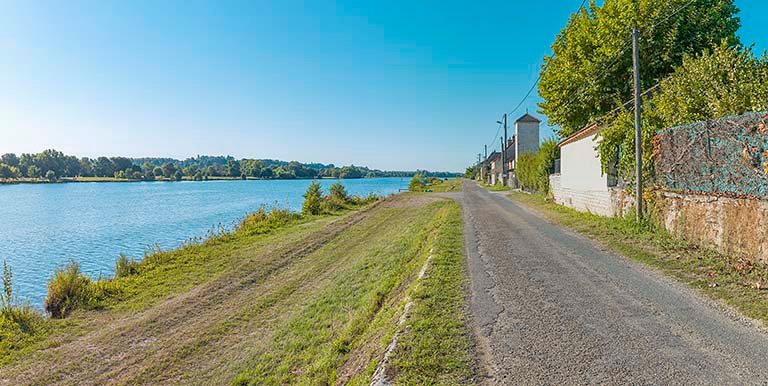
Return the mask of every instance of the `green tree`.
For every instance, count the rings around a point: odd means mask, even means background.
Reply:
[[[33,165],[31,165],[27,170],[27,176],[31,178],[38,178],[41,176],[41,172],[39,168],[37,166]]]
[[[18,170],[16,167],[10,166],[4,163],[0,163],[0,178],[9,179],[18,177]]]
[[[161,167],[163,174],[166,178],[172,178],[176,172],[176,168],[174,164],[170,162],[166,162],[168,163],[164,163]]]
[[[304,201],[302,209],[302,213],[306,215],[316,215],[320,214],[321,210],[321,206],[323,199],[323,194],[321,186],[318,181],[312,181],[304,195]]]
[[[466,168],[464,175],[465,178],[471,179],[475,179],[477,176],[477,167],[473,166],[470,166]]]
[[[226,166],[226,172],[228,176],[233,177],[240,177],[241,175],[240,164],[238,161],[232,160],[228,160]]]
[[[173,176],[176,181],[180,181],[182,180],[184,175],[181,170],[176,170]]]
[[[521,187],[526,190],[539,192],[545,194],[549,192],[549,175],[552,170],[554,165],[554,161],[560,157],[560,152],[557,144],[557,140],[553,138],[549,138],[540,145],[539,151],[535,153],[521,154],[515,172],[516,177]]]
[[[93,176],[93,169],[92,162],[88,157],[84,157],[79,160],[80,166],[80,175],[83,176]]]
[[[162,168],[160,167],[154,167],[153,171],[153,175],[156,177],[160,177],[163,176],[164,173]]]
[[[687,54],[696,54],[725,40],[729,46],[739,44],[735,34],[740,26],[733,0],[638,0],[636,9],[633,4],[635,0],[605,0],[600,7],[593,0],[589,6],[572,15],[566,26],[558,35],[552,47],[553,56],[545,56],[538,87],[540,96],[545,100],[539,105],[551,124],[560,126],[560,136],[565,137],[632,98],[632,63],[630,39],[631,27],[636,24],[641,32],[641,77],[643,90],[654,85],[671,73]]]
[[[329,187],[330,197],[333,199],[342,202],[346,202],[350,199],[347,191],[344,185],[340,182],[335,182]]]
[[[48,170],[45,175],[45,178],[50,181],[55,181],[57,178],[56,172],[53,170]]]
[[[424,185],[423,176],[420,174],[415,174],[412,178],[409,183],[409,191],[416,192],[420,192],[424,190]]]
[[[732,47],[725,42],[698,55],[685,56],[682,63],[668,79],[662,82],[658,91],[644,100],[643,117],[643,172],[647,180],[653,173],[652,150],[652,138],[658,130],[705,120],[752,111],[768,111],[768,55],[757,59],[750,48]],[[616,163],[618,175],[626,180],[632,180],[635,164],[634,125],[634,110],[622,110],[611,124],[601,131],[601,140],[598,147],[605,172]]]
[[[0,158],[0,162],[1,162],[11,167],[18,167],[19,165],[19,158],[13,153],[7,153],[1,156]]]
[[[109,158],[105,157],[99,157],[94,161],[93,167],[94,175],[100,177],[110,177],[114,176],[115,170],[116,172],[115,166]]]

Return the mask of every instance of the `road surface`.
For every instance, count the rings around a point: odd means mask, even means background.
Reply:
[[[471,302],[479,348],[486,374],[484,383],[501,385],[540,384],[768,384],[768,336],[748,321],[728,313],[716,304],[676,281],[601,248],[586,238],[551,223],[499,193],[491,193],[467,180],[462,192],[452,195],[464,206],[465,234],[472,293]]]

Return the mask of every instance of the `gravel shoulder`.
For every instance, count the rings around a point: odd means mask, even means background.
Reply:
[[[467,180],[462,192],[451,195],[464,206],[465,241],[471,285],[471,310],[474,317],[476,336],[484,365],[487,384],[767,384],[768,368],[764,365],[768,352],[768,336],[747,322],[716,307],[713,302],[674,280],[601,248],[586,238],[549,222],[498,193],[491,193]]]

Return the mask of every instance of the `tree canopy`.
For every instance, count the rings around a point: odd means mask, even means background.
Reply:
[[[454,177],[459,173],[415,171],[385,171],[352,165],[341,167],[317,163],[305,164],[295,161],[288,162],[268,159],[247,159],[237,160],[230,156],[199,156],[180,160],[169,158],[143,158],[109,157],[103,156],[93,159],[87,157],[77,158],[53,149],[49,149],[37,154],[24,153],[20,156],[10,153],[0,156],[0,179],[33,178],[47,177],[50,170],[55,178],[88,177],[109,177],[140,180],[151,180],[159,178],[172,179],[186,178],[196,180],[203,180],[212,177],[223,177],[273,179],[352,178],[381,177],[409,177],[417,173],[428,176],[443,177]]]
[[[768,54],[757,58],[750,48],[731,47],[724,43],[696,55],[686,55],[682,62],[668,78],[661,82],[659,90],[644,99],[642,122],[644,155],[643,167],[645,176],[651,176],[654,163],[649,160],[653,156],[651,139],[656,132],[663,129],[709,119],[755,111],[760,112],[768,110]],[[624,109],[619,112],[614,120],[601,131],[601,140],[598,147],[605,171],[612,162],[617,162],[619,176],[626,179],[633,174],[635,162],[634,133],[634,110]]]
[[[589,5],[572,15],[565,28],[558,34],[552,48],[553,56],[545,56],[538,88],[539,94],[544,100],[539,106],[551,124],[560,126],[560,137],[565,137],[630,100],[632,95],[632,62],[630,33],[634,24],[640,29],[641,88],[644,90],[656,84],[674,71],[686,55],[695,55],[724,41],[729,47],[740,43],[735,33],[740,26],[733,0],[606,0],[601,7],[592,0]]]

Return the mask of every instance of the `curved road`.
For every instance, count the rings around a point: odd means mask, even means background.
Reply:
[[[472,291],[471,306],[486,373],[485,383],[502,385],[537,384],[768,384],[768,336],[746,321],[730,316],[714,303],[677,282],[603,249],[584,237],[549,222],[500,194],[486,191],[473,182],[466,181],[463,192],[452,194],[464,207],[466,244]]]

